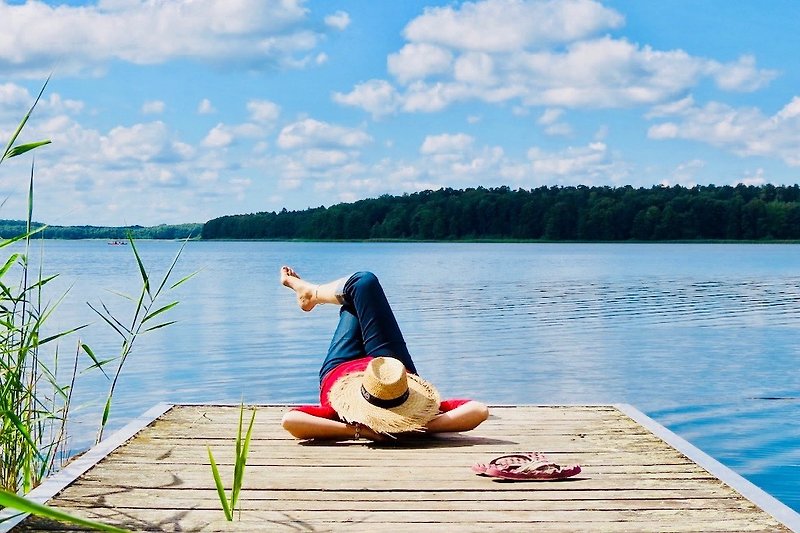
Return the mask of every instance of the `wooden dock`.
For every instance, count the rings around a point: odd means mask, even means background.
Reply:
[[[800,531],[800,516],[784,505],[629,406],[548,406],[492,407],[492,417],[474,432],[424,438],[396,444],[371,444],[364,441],[330,444],[303,443],[293,439],[278,425],[286,406],[259,406],[241,498],[241,510],[232,522],[226,522],[217,497],[205,446],[210,445],[221,468],[223,480],[230,484],[239,406],[159,405],[63,470],[31,494],[33,498],[77,515],[137,531],[442,531],[607,531],[611,532],[678,531]],[[474,475],[468,467],[506,452],[541,450],[560,463],[580,462],[584,471],[575,479],[556,482],[504,482]],[[13,531],[72,531],[69,527],[29,516],[13,527]]]

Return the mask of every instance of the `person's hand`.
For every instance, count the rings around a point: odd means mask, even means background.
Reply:
[[[361,425],[360,436],[362,437],[371,440],[375,442],[385,442],[393,440],[390,436],[380,433],[374,431],[368,427]]]

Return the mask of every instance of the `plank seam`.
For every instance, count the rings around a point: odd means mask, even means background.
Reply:
[[[746,498],[792,531],[800,531],[800,515],[792,509],[771,495],[673,432],[646,415],[631,405],[622,403],[613,406],[637,422],[651,431],[657,436],[694,461],[703,468]]]
[[[173,404],[165,403],[158,403],[141,415],[135,418],[113,434],[93,447],[55,474],[49,477],[37,487],[24,496],[29,500],[41,504],[45,503],[76,480],[112,452],[173,407]],[[17,511],[12,509],[4,509],[0,514],[0,533],[7,533],[29,515]]]

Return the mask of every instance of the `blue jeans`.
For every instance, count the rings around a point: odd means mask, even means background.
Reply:
[[[339,322],[320,372],[320,381],[331,370],[342,363],[368,356],[386,356],[395,358],[401,361],[408,372],[417,374],[417,370],[407,349],[406,344],[384,292],[376,276],[370,272],[356,272],[337,291],[337,296],[342,304],[339,316]]]

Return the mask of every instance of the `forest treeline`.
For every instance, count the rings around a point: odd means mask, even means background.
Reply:
[[[225,216],[208,221],[202,228],[202,239],[301,239],[324,240],[400,239],[421,240],[517,239],[526,240],[639,241],[716,239],[733,240],[800,239],[800,189],[799,185],[777,186],[767,184],[759,186],[655,186],[648,188],[621,187],[557,186],[513,190],[508,187],[489,188],[449,189],[375,198],[299,211],[266,212]]]
[[[203,224],[195,223],[172,225],[162,225],[146,227],[142,226],[105,227],[95,226],[48,226],[37,235],[41,235],[45,238],[58,239],[99,239],[122,240],[126,239],[129,232],[136,239],[184,239],[190,236],[199,238]],[[0,220],[0,238],[7,239],[26,233],[26,222],[17,220]],[[44,225],[38,222],[32,222],[32,228],[37,229]]]

